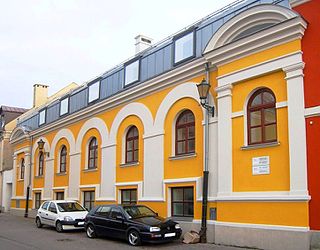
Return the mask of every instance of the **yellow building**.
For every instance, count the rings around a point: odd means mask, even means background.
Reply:
[[[248,246],[270,249],[308,249],[308,203],[303,84],[303,66],[301,40],[307,25],[303,18],[292,10],[288,1],[279,1],[275,4],[267,0],[262,4],[256,1],[243,1],[205,18],[161,43],[150,47],[150,41],[141,35],[137,37],[137,53],[132,59],[75,89],[24,115],[12,135],[11,140],[15,148],[14,169],[15,183],[13,187],[12,210],[23,213],[26,203],[26,189],[29,181],[19,178],[21,161],[27,165],[25,176],[30,173],[31,191],[29,207],[36,209],[42,200],[57,199],[76,199],[89,208],[97,204],[116,203],[131,203],[146,204],[164,216],[171,216],[180,222],[184,229],[199,229],[201,220],[202,196],[202,180],[205,156],[204,147],[204,129],[205,111],[200,104],[196,85],[204,78],[211,84],[209,104],[215,108],[215,115],[209,118],[209,142],[208,161],[209,165],[208,218],[208,241],[217,243]],[[38,141],[44,141],[44,151],[39,151]]]

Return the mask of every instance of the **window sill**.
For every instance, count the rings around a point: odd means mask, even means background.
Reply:
[[[242,146],[241,149],[242,150],[250,150],[264,148],[271,147],[275,147],[280,145],[280,142],[276,141],[276,142],[265,143],[250,145],[246,146]]]
[[[137,166],[141,163],[138,161],[136,162],[124,163],[120,164],[120,167],[130,167]]]
[[[40,179],[44,178],[42,174],[41,176],[35,176],[35,179]]]
[[[193,217],[178,217],[172,216],[174,217],[169,217],[173,220],[179,222],[179,221],[184,222],[192,222],[193,221]]]
[[[82,171],[84,172],[95,172],[99,169],[97,168],[95,168],[89,169],[87,168]]]
[[[25,179],[19,179],[16,181],[21,182],[25,181],[23,180]]]
[[[194,158],[198,155],[195,153],[190,153],[188,154],[178,155],[169,157],[169,160],[178,160],[192,158]]]
[[[66,176],[68,174],[65,172],[61,172],[63,173],[56,173],[56,176]]]

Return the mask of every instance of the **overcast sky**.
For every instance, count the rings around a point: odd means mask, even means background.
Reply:
[[[134,37],[139,34],[143,34],[154,39],[155,43],[230,3],[235,0],[173,0],[150,1],[146,0],[121,0],[115,1],[95,0],[0,0],[0,99],[0,105],[4,105],[30,108],[32,104],[33,86],[36,82],[49,85],[49,95],[53,94],[71,82],[81,84],[104,72],[135,54]]]

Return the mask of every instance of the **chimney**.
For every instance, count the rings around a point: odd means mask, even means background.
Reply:
[[[33,100],[33,107],[36,107],[41,105],[47,102],[48,96],[48,88],[49,86],[41,84],[34,84],[33,87],[34,91]]]
[[[137,54],[146,49],[150,47],[151,47],[152,41],[153,39],[150,38],[143,35],[139,35],[135,37],[136,42],[135,43],[135,51],[136,49],[135,53]]]

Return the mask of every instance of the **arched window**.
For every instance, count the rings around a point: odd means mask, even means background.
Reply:
[[[138,129],[134,126],[132,126],[128,131],[126,137],[126,163],[136,162],[138,161],[139,145],[139,136]]]
[[[94,136],[90,141],[89,143],[88,152],[89,152],[88,157],[88,169],[92,169],[97,168],[98,154],[98,145],[97,140]]]
[[[67,158],[67,150],[66,146],[63,145],[60,152],[60,173],[64,173],[66,172]]]
[[[186,110],[180,114],[176,122],[176,148],[175,146],[176,151],[176,155],[180,155],[184,154],[193,153],[195,152],[195,119],[193,114],[190,110]]]
[[[44,153],[42,152],[40,152],[39,157],[39,161],[38,172],[38,176],[42,176],[43,175],[44,165]]]
[[[262,143],[273,142],[277,140],[277,133],[276,110],[275,106],[276,102],[275,97],[273,93],[270,89],[263,88],[258,90],[251,96],[249,100],[247,109],[248,119],[248,143],[249,145]]]
[[[20,179],[24,179],[25,167],[25,162],[24,158],[22,158],[20,168]]]

